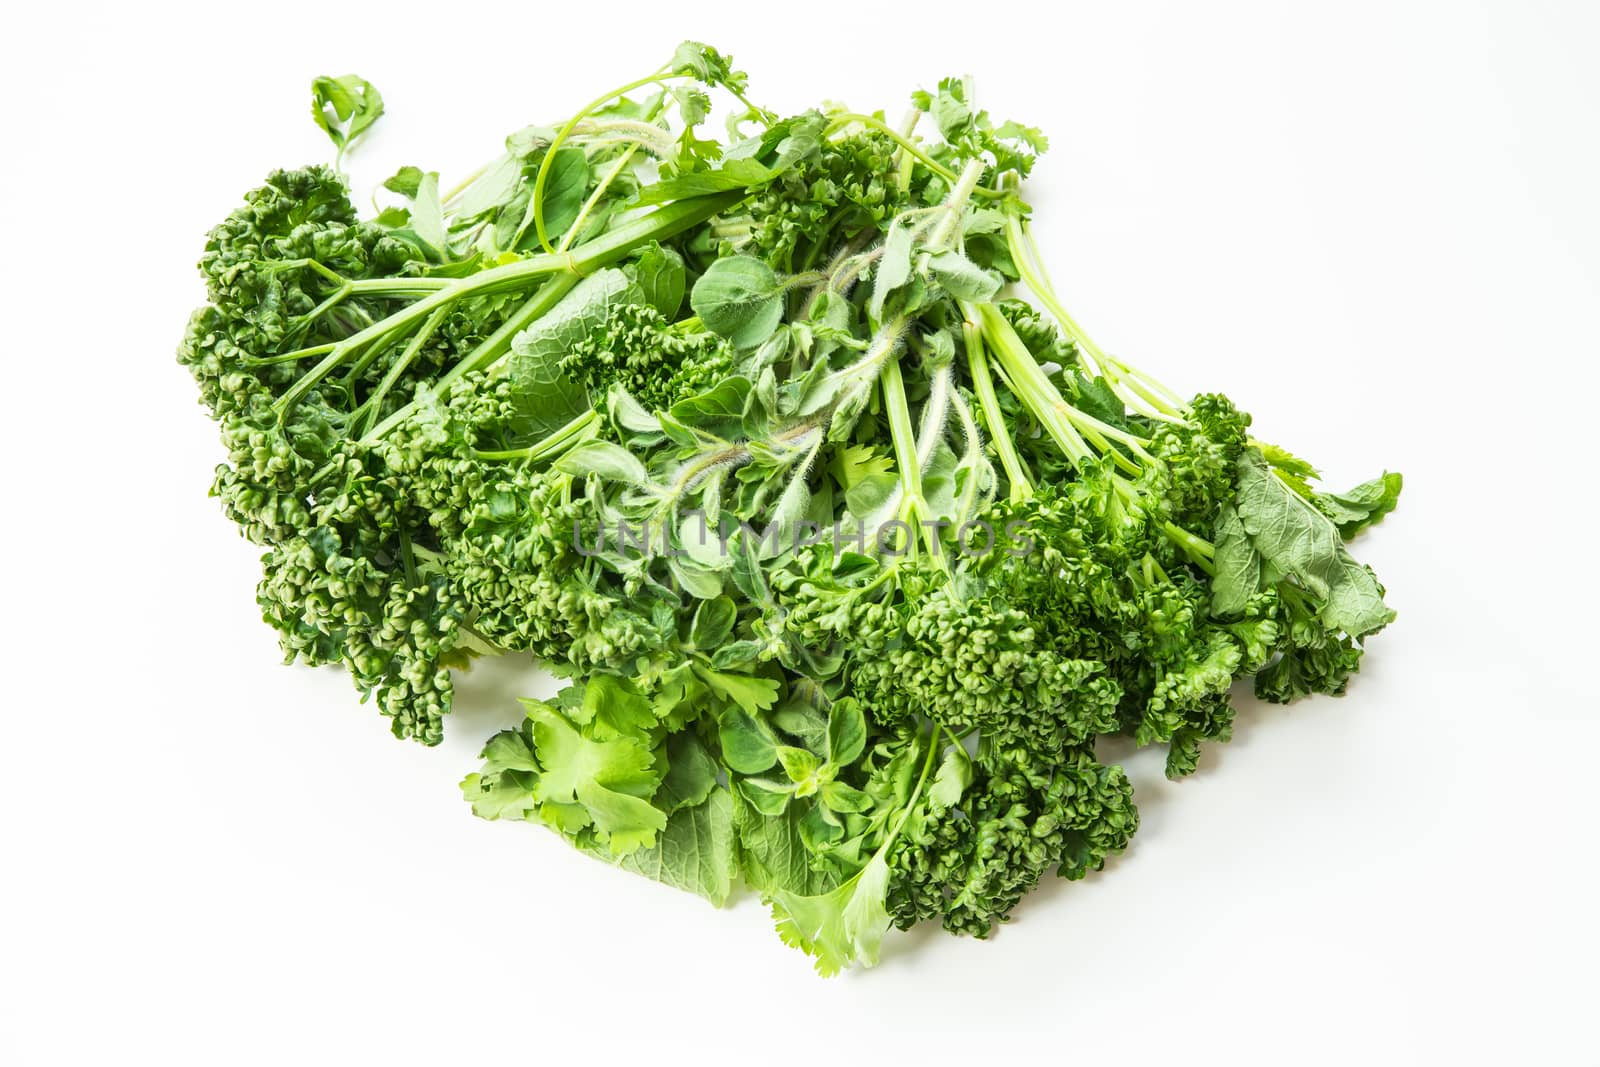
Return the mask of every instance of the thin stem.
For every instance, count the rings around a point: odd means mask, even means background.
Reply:
[[[462,194],[471,185],[486,173],[493,162],[483,164],[472,171],[457,184],[442,196],[441,201],[442,205],[448,205]]]
[[[974,391],[989,429],[989,434],[1008,480],[1010,498],[1014,503],[1026,499],[1032,492],[1032,485],[1009,433],[990,371],[975,307],[963,303],[962,307],[965,318],[962,329]]]
[[[1063,401],[1058,405],[1058,409],[1085,437],[1091,437],[1102,451],[1111,452],[1108,439],[1124,445],[1140,459],[1148,463],[1154,460],[1144,448],[1146,440],[1103,422]],[[1137,474],[1137,467],[1132,471]]]
[[[1092,360],[1091,370],[1095,374],[1102,374],[1105,356],[1061,304],[1048,280],[1042,274],[1030,255],[1029,243],[1025,236],[1020,215],[1014,212],[1007,214],[1006,227],[1008,249],[1023,281],[1057,321],[1058,326],[1078,345],[1081,359],[1086,353]]]
[[[576,274],[561,274],[550,279],[490,335],[437,380],[433,388],[440,393],[469,372],[491,364],[508,350],[514,336],[537,318],[552,309],[580,280]],[[395,412],[361,437],[361,443],[369,444],[383,437],[415,410],[416,404],[414,400]]]
[[[974,192],[978,190],[978,182],[984,170],[983,161],[974,159],[968,162],[956,179],[950,193],[942,206],[942,213],[927,242],[933,248],[944,248],[956,235],[957,227],[962,220],[964,209]]]
[[[593,210],[619,174],[630,162],[640,146],[636,143],[628,146],[601,180],[583,205],[573,222],[568,228],[556,251],[565,252],[581,230]]]
[[[381,296],[390,295],[401,296],[434,291],[449,286],[456,279],[426,277],[415,278],[384,278],[358,279],[344,283],[351,292]]]
[[[930,552],[937,555],[937,548],[932,542],[932,533],[919,521],[926,508],[923,498],[920,462],[902,375],[897,360],[887,360],[878,374],[903,493],[900,518],[914,522],[920,535],[927,538]],[[913,552],[918,534],[913,534]]]
[[[962,463],[970,462],[975,465],[981,463],[988,467],[990,478],[993,478],[993,469],[984,455],[982,436],[969,405],[958,391],[952,394],[952,404],[967,441],[966,453]],[[982,490],[979,477],[975,474],[965,480],[966,485],[955,511],[958,529],[965,524],[974,513],[976,502]]]
[[[1062,305],[1047,272],[1028,225],[1018,212],[1009,212],[1006,224],[1008,248],[1024,282],[1079,347],[1081,357],[1086,354],[1091,360],[1090,372],[1105,378],[1126,402],[1125,388],[1153,408],[1152,417],[1179,422],[1188,406],[1177,394],[1148,375],[1106,354],[1087,334]]]
[[[368,425],[379,416],[384,398],[405,371],[414,361],[427,341],[434,333],[449,311],[448,307],[441,307],[433,313],[388,370],[377,388],[364,404],[367,410],[362,421]]]
[[[346,371],[345,380],[352,383],[359,381],[368,369],[403,331],[395,330],[384,333],[367,346],[354,365]]]
[[[676,146],[668,131],[648,120],[654,117],[653,113],[644,120],[628,119],[586,120],[573,127],[573,135],[602,144],[628,143],[636,147],[643,147],[659,158],[666,159],[672,155]]]
[[[472,450],[476,458],[494,461],[519,461],[537,462],[567,450],[584,440],[592,438],[595,434],[600,418],[597,412],[591,409],[573,419],[539,442],[523,448],[506,450]]]
[[[596,98],[582,108],[566,122],[544,153],[531,194],[534,224],[540,244],[549,253],[555,253],[556,249],[551,243],[546,229],[543,212],[543,196],[554,156],[571,135],[575,126],[591,112],[637,88],[661,82],[670,75],[664,66],[642,78],[636,80]]]
[[[571,251],[549,255],[536,255],[457,280],[335,345],[317,367],[281,397],[276,405],[281,417],[319,379],[362,347],[467,296],[515,289],[554,274],[557,284],[543,286],[524,308],[440,380],[441,386],[500,357],[509,346],[511,338],[531,320],[551,308],[583,275],[617,261],[645,241],[670,237],[742,201],[748,194],[742,189],[677,201],[607,232]],[[369,434],[380,436],[411,411],[409,404]]]
[[[1092,452],[1064,411],[1070,407],[1034,359],[1011,325],[991,303],[978,307],[985,340],[993,350],[1012,389],[1061,448],[1075,468],[1092,457]]]
[[[1177,414],[1187,407],[1185,401],[1169,388],[1144,373],[1113,357],[1107,357],[1107,361],[1117,373],[1118,381],[1124,381],[1150,403],[1172,414]],[[1161,397],[1165,399],[1172,407],[1162,403]],[[1153,390],[1156,396],[1146,390]]]
[[[1215,549],[1212,544],[1168,521],[1162,524],[1162,529],[1166,536],[1179,546],[1194,564],[1211,576],[1216,574],[1214,561]]]
[[[314,322],[329,310],[336,306],[354,292],[353,283],[344,283],[307,313],[297,317],[292,329],[295,334],[300,335]]]
[[[949,416],[952,390],[952,373],[949,364],[936,369],[931,378],[929,395],[924,407],[916,439],[916,448],[919,470],[926,471],[938,444],[943,438],[944,428]]]
[[[845,112],[833,115],[826,132],[830,135],[851,124],[860,124],[888,137],[923,165],[951,184],[958,180],[957,173],[933,159],[909,138],[874,116]],[[1010,196],[1011,192],[980,187],[974,190],[975,194],[988,199],[1004,199]]]
[[[897,152],[897,186],[902,195],[909,191],[916,160],[902,145]],[[899,132],[902,138],[909,142],[923,113],[920,109],[912,107],[903,119]]]

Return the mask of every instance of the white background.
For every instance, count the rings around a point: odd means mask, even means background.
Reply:
[[[265,5],[41,5],[7,15],[4,80],[4,523],[6,675],[0,757],[0,1058],[6,1063],[611,1062],[627,1052],[713,1062],[861,1059],[1233,1063],[1597,1062],[1588,1023],[1596,988],[1595,435],[1600,235],[1596,7],[1587,3],[1105,4],[910,6],[899,16],[853,4],[622,5],[276,3]],[[829,98],[900,114],[909,91],[952,71],[975,74],[984,106],[1044,127],[1055,140],[1029,191],[1058,286],[1098,340],[1184,390],[1221,389],[1258,415],[1258,432],[1320,462],[1336,485],[1397,468],[1408,478],[1402,509],[1358,547],[1388,584],[1401,619],[1377,640],[1349,697],[1275,709],[1244,700],[1238,737],[1180,785],[1163,782],[1156,752],[1130,759],[1145,822],[1129,853],[1085,884],[1049,884],[988,944],[931,933],[892,937],[879,969],[824,983],[774,937],[757,901],[722,911],[581,857],[538,827],[475,821],[455,788],[485,737],[518,716],[513,698],[549,685],[523,664],[474,671],[440,749],[396,743],[339,672],[283,668],[252,601],[256,559],[205,493],[221,448],[172,352],[202,288],[193,267],[206,231],[273,167],[330,158],[306,111],[311,76],[355,70],[382,87],[390,113],[352,167],[361,191],[404,162],[462,175],[514,128],[564,115],[594,92],[654,67],[684,35],[733,51],[761,101],[786,110]]]

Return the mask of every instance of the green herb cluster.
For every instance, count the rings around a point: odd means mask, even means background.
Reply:
[[[749,102],[745,77],[714,49],[688,42],[660,69],[603,95],[562,123],[515,132],[500,155],[452,190],[435,173],[408,166],[384,183],[392,205],[362,220],[337,169],[277,171],[210,234],[201,263],[210,302],[193,315],[181,351],[228,449],[212,491],[264,556],[257,601],[291,661],[342,665],[401,737],[440,741],[457,673],[481,655],[529,653],[569,682],[552,701],[526,700],[523,724],[490,739],[462,789],[478,816],[544,823],[585,852],[722,904],[742,883],[770,903],[780,937],[813,956],[821,973],[875,961],[886,930],[926,921],[985,937],[1048,872],[1081,879],[1126,847],[1139,822],[1127,776],[1096,758],[1096,739],[1116,733],[1165,748],[1169,776],[1193,772],[1204,744],[1230,737],[1232,684],[1245,677],[1270,701],[1344,691],[1367,639],[1393,619],[1377,579],[1344,545],[1395,507],[1401,477],[1389,473],[1342,494],[1319,490],[1311,465],[1249,434],[1250,419],[1218,393],[1186,399],[1094,344],[1064,309],[1042,265],[1018,186],[1047,144],[1041,132],[978,111],[960,79],[917,94],[902,122],[832,107],[781,117]],[[349,75],[316,80],[313,112],[342,155],[382,114],[378,91]],[[732,99],[725,138],[706,133],[714,94]]]

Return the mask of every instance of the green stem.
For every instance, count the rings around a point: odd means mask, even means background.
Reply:
[[[637,152],[639,147],[636,143],[628,146],[604,176],[584,203],[574,221],[568,228],[558,247],[558,251],[565,252],[581,231],[582,227],[611,185]]]
[[[1198,566],[1209,575],[1216,575],[1214,561],[1215,549],[1212,544],[1168,521],[1162,524],[1163,533],[1184,551],[1194,565]]]
[[[533,445],[518,449],[485,451],[473,449],[475,458],[494,461],[519,461],[538,462],[564,452],[582,441],[593,437],[600,420],[598,413],[592,409],[573,419],[542,440]]]
[[[1168,421],[1180,421],[1187,407],[1173,391],[1143,372],[1107,355],[1065,309],[1055,291],[1027,224],[1018,211],[1007,214],[1006,229],[1008,248],[1024,282],[1056,320],[1060,327],[1092,361],[1090,372],[1104,377],[1125,402],[1129,402],[1128,392],[1148,406],[1150,417]]]
[[[1048,280],[1031,255],[1031,243],[1026,237],[1021,216],[1016,212],[1007,212],[1006,229],[1008,249],[1023,281],[1056,320],[1061,329],[1077,344],[1081,352],[1089,355],[1095,363],[1091,369],[1096,373],[1102,373],[1105,356],[1061,304]]]
[[[391,331],[380,336],[373,342],[366,347],[363,353],[352,367],[346,373],[346,380],[353,383],[360,380],[370,366],[381,356],[383,352],[402,331]]]
[[[981,160],[970,160],[956,179],[942,207],[942,214],[926,243],[934,249],[941,249],[947,246],[957,234],[957,228],[963,219],[965,206],[978,187],[978,182],[982,175],[984,166]],[[932,253],[924,253],[924,268],[927,259]]]
[[[897,153],[897,187],[902,194],[909,192],[911,181],[917,159],[902,145]],[[899,134],[908,143],[923,113],[919,108],[912,108],[903,119]]]
[[[361,421],[368,425],[380,414],[383,400],[407,368],[414,362],[422,347],[433,334],[448,312],[449,308],[441,307],[429,318],[385,374],[378,387],[365,403],[366,415]]]
[[[910,547],[914,553],[918,539],[926,539],[930,554],[938,555],[937,545],[933,541],[933,534],[920,520],[927,509],[923,497],[920,462],[902,375],[898,360],[890,359],[885,362],[879,374],[887,419],[896,456],[903,497],[898,518],[915,526]]]
[[[970,304],[962,304],[965,320],[962,327],[970,374],[976,396],[988,427],[990,437],[1008,479],[1010,500],[1016,502],[1026,499],[1032,492],[1032,485],[1008,430],[989,368],[976,310]]]
[[[582,207],[574,222],[569,226],[557,250],[565,252],[581,231],[583,225],[614,181],[630,162],[640,147],[640,142],[635,142],[627,147],[608,172],[604,175]],[[660,110],[660,102],[652,106],[646,114],[646,119],[653,129],[660,129],[652,124]]]
[[[1070,407],[1034,359],[1013,328],[993,304],[985,304],[978,307],[984,339],[993,351],[1013,390],[1061,449],[1075,468],[1092,457],[1092,451],[1063,412]]]
[[[432,388],[436,394],[444,392],[453,383],[472,371],[492,363],[507,351],[513,338],[530,323],[553,308],[579,281],[578,275],[560,274],[551,278],[514,312],[487,338],[480,343],[434,383]],[[415,400],[396,411],[362,436],[361,444],[370,444],[380,439],[411,415],[417,406]]]
[[[335,344],[320,363],[292,387],[274,404],[281,418],[314,384],[361,348],[466,297],[517,289],[550,275],[559,275],[559,284],[543,286],[531,302],[533,310],[527,321],[547,310],[583,276],[623,258],[641,243],[673,236],[745,199],[745,190],[732,190],[673,202],[607,232],[571,251],[531,257],[462,278]],[[441,385],[502,355],[516,331],[502,328],[474,352],[472,365],[459,364],[443,377]],[[393,416],[372,433],[380,436],[397,422]]]
[[[344,283],[351,292],[377,296],[408,296],[420,292],[425,293],[448,287],[455,279],[427,277],[414,278],[384,278],[358,279]]]
[[[919,162],[949,183],[955,183],[958,179],[957,173],[933,159],[908,137],[874,116],[846,112],[834,115],[830,120],[826,133],[830,135],[851,124],[859,124],[887,136]],[[988,199],[1004,199],[1012,195],[1009,191],[979,187],[974,190],[975,194]]]
[[[642,78],[636,80],[596,98],[582,108],[565,123],[543,155],[531,195],[533,218],[537,236],[542,247],[549,253],[554,254],[557,250],[551,243],[546,229],[543,212],[543,195],[552,161],[555,155],[572,133],[575,126],[595,110],[635,89],[651,84],[658,83],[670,75],[664,66]]]

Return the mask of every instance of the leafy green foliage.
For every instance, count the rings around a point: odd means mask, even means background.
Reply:
[[[313,118],[335,145],[341,158],[383,114],[384,102],[378,90],[364,79],[352,74],[339,77],[322,76],[313,80]]]
[[[782,287],[772,269],[759,259],[743,256],[734,256],[716,260],[695,284],[691,297],[691,304],[696,314],[712,331],[729,339],[737,348],[750,349],[766,340],[777,327],[783,312]]]
[[[336,169],[277,171],[209,234],[200,265],[208,302],[192,316],[179,353],[225,444],[212,493],[263,557],[257,603],[291,661],[342,665],[399,736],[439,742],[459,672],[480,655],[528,653],[568,682],[552,700],[525,700],[522,723],[491,738],[461,791],[480,818],[543,824],[592,857],[723,905],[744,884],[770,906],[777,932],[825,974],[877,961],[889,929],[925,922],[987,938],[1047,873],[1082,879],[1127,847],[1140,822],[1126,773],[1096,758],[1096,741],[1115,734],[1164,751],[1168,776],[1190,775],[1236,727],[1231,693],[1245,679],[1268,701],[1345,692],[1370,638],[1395,618],[1378,581],[1347,544],[1397,507],[1398,473],[1330,493],[1308,461],[1249,435],[1250,418],[1219,393],[1182,401],[1149,375],[1103,353],[1066,314],[1044,274],[1015,187],[1047,145],[1038,130],[989,117],[955,78],[913,98],[932,136],[836,108],[779,117],[750,102],[746,77],[714,48],[686,41],[663,67],[564,121],[513,132],[497,157],[454,191],[425,166],[405,166],[383,184],[389,206],[361,221]],[[378,91],[352,75],[314,84],[315,117],[342,157],[383,111]],[[701,128],[726,97],[735,101],[725,141]],[[1020,280],[1041,306],[1002,293]]]

